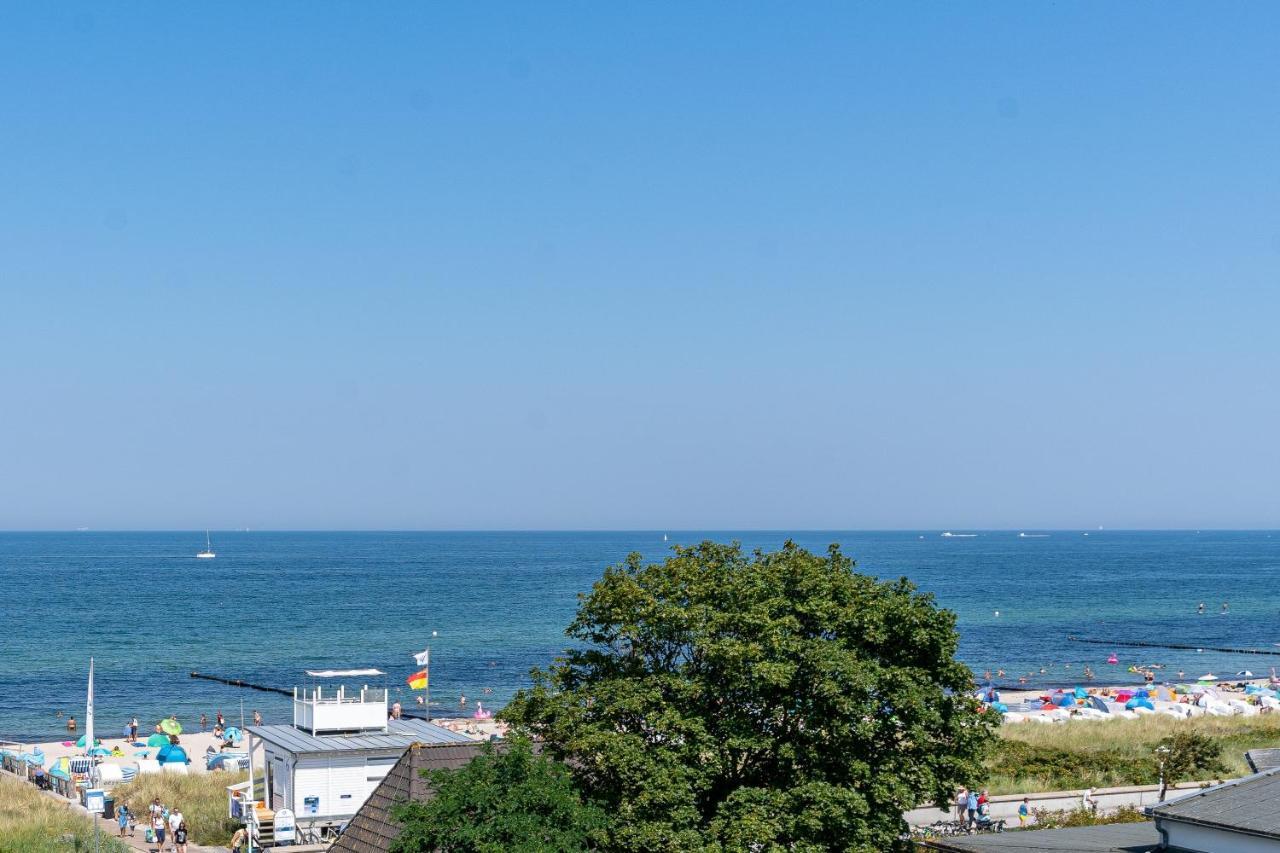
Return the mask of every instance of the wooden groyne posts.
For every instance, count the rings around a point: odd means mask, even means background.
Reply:
[[[1136,647],[1174,650],[1207,651],[1237,654],[1244,654],[1274,656],[1280,656],[1280,649],[1263,649],[1199,646],[1187,644],[1157,643],[1142,641],[1119,641],[1067,636],[1069,641],[1119,647]]]
[[[292,691],[274,687],[260,685],[251,683],[238,679],[231,679],[219,676],[192,671],[189,677],[222,683],[231,686],[246,688],[266,692],[270,692],[292,697]]]

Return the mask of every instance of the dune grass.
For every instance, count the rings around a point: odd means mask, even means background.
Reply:
[[[1190,730],[1217,740],[1222,746],[1222,760],[1228,769],[1223,778],[1233,778],[1250,773],[1243,752],[1253,748],[1280,747],[1280,713],[1250,717],[1203,717],[1181,720],[1163,716],[1147,716],[1134,720],[1076,722],[1046,726],[1026,724],[1006,725],[1000,729],[1000,739],[987,761],[989,789],[994,793],[1006,794],[1156,783],[1160,772],[1154,750],[1159,741],[1177,731]]]
[[[202,845],[227,845],[238,824],[227,817],[226,787],[244,781],[248,778],[246,773],[213,772],[183,776],[168,774],[149,774],[139,776],[129,783],[115,787],[113,793],[117,802],[125,802],[136,815],[146,816],[151,801],[156,797],[168,808],[179,807],[184,816],[192,842]],[[140,826],[145,825],[145,820],[139,820]]]
[[[64,802],[43,794],[28,783],[6,776],[0,776],[0,853],[62,853],[94,850],[93,821],[82,814],[75,812]],[[112,837],[117,828],[113,822],[104,820],[100,822],[101,836],[101,850],[105,853],[130,853]]]

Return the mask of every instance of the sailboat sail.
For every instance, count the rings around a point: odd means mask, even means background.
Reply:
[[[91,656],[88,682],[86,715],[85,736],[86,753],[93,749],[94,745],[94,662]]]

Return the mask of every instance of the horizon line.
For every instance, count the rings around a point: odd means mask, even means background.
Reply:
[[[243,527],[205,528],[169,527],[147,528],[120,527],[40,528],[0,528],[0,534],[17,533],[197,533],[203,530],[222,533],[474,533],[479,534],[512,533],[775,533],[935,533],[949,532],[972,533],[1078,533],[1161,532],[1177,533],[1226,532],[1278,532],[1280,528],[1253,527],[1026,527],[902,527],[858,528],[812,527],[781,528],[767,527],[685,527],[681,528],[639,527],[632,528],[594,527],[571,528],[477,527],[444,528],[310,527]]]

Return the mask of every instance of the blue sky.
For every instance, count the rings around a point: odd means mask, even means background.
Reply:
[[[494,528],[1273,527],[1277,525],[1280,110],[1275,4],[573,4],[141,3],[6,5],[0,16],[0,528]]]

